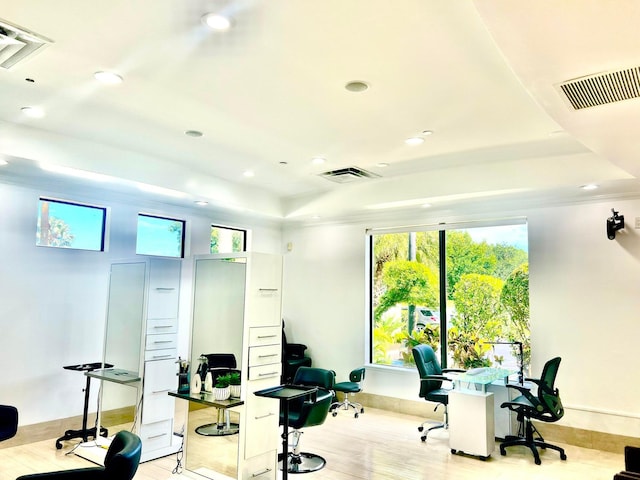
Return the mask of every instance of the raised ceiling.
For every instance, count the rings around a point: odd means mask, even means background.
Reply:
[[[102,188],[127,190],[139,182],[182,193],[171,202],[208,201],[210,205],[281,219],[340,218],[410,211],[428,202],[435,210],[452,211],[489,203],[544,203],[638,195],[639,143],[632,138],[640,115],[640,101],[636,98],[580,110],[573,109],[558,86],[571,79],[640,65],[640,5],[633,0],[604,1],[510,0],[324,0],[241,1],[115,0],[107,2],[22,0],[3,4],[2,19],[48,38],[53,43],[9,69],[0,69],[0,152],[10,164],[0,168],[4,180],[44,178],[51,184],[67,178],[38,169],[39,164],[63,166],[109,176]],[[352,167],[367,170],[375,177],[332,183],[320,174]],[[209,31],[200,18],[209,11],[229,15],[234,25],[226,32]],[[125,79],[120,85],[102,85],[93,78],[94,71],[114,71]],[[24,117],[21,107],[40,106],[47,114],[39,119]],[[367,82],[369,89],[355,93],[344,86],[351,81]],[[404,140],[418,135],[424,143],[410,147]],[[600,189],[586,193],[579,185],[599,183]],[[186,130],[202,131],[199,138],[184,135]],[[322,165],[311,161],[318,156],[327,159]]]

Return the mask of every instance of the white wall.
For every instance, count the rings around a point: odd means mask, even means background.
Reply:
[[[238,221],[209,213],[201,209],[185,209],[118,197],[96,191],[94,198],[40,188],[0,183],[0,215],[2,230],[0,237],[0,340],[0,361],[3,371],[0,382],[0,403],[16,405],[20,413],[20,425],[25,425],[74,416],[82,414],[85,379],[82,373],[65,370],[63,366],[102,360],[109,268],[111,261],[135,257],[137,214],[141,211],[187,219],[187,240],[188,254],[206,254],[209,250],[209,227],[213,223],[252,229],[250,249],[270,253],[280,253],[281,245],[280,225],[276,223]],[[35,246],[36,221],[39,195],[110,207],[110,227],[109,250],[103,253]],[[187,357],[189,345],[191,282],[191,261],[187,258],[184,262],[180,318],[180,355]],[[97,382],[92,382],[91,412],[96,410]]]
[[[633,229],[635,216],[640,216],[640,200],[537,209],[524,212],[509,212],[508,216],[525,214],[529,223],[531,330],[532,340],[532,376],[539,375],[545,360],[561,355],[562,361],[557,381],[566,410],[562,424],[576,427],[632,436],[640,435],[639,387],[636,381],[637,352],[640,335],[640,230]],[[365,227],[374,225],[345,226],[285,227],[283,234],[283,243],[292,242],[293,250],[285,255],[284,314],[291,340],[307,344],[315,366],[336,370],[339,380],[345,378],[349,371],[365,362],[366,323],[365,300]],[[365,388],[368,393],[418,400],[418,373],[371,366],[367,371]],[[606,238],[605,222],[613,207],[626,217],[627,227],[613,242]],[[432,218],[414,223],[436,223],[442,219]],[[485,218],[495,218],[505,212],[494,212]]]

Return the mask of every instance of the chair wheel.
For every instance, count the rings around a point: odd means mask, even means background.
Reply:
[[[535,458],[535,464],[537,465],[541,465],[541,461],[538,457],[536,460]]]
[[[502,456],[506,456],[506,450],[502,448],[500,448],[500,452]]]
[[[456,454],[457,450],[455,449],[451,449],[451,454]]]
[[[364,408],[361,408],[360,413],[364,414],[362,413],[364,413]]]
[[[418,426],[418,431],[421,432],[425,429],[423,428],[425,427],[421,426],[419,428]]]
[[[61,443],[57,441],[55,445],[56,447],[56,449],[62,449],[62,445]]]
[[[422,442],[426,442],[427,437],[428,436],[424,435],[422,437],[421,435],[421,440]]]
[[[561,454],[560,456],[561,460],[566,460],[567,458],[566,454],[562,453]]]
[[[332,414],[333,417],[336,417],[337,415],[337,411],[333,411]]]
[[[354,418],[358,418],[359,416],[360,415],[356,412],[354,415]]]

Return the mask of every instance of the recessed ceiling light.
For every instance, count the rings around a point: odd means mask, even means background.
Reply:
[[[408,145],[419,145],[423,143],[424,142],[424,138],[420,137],[413,137],[405,139],[405,143]]]
[[[356,93],[365,91],[369,89],[369,84],[363,81],[350,81],[352,82],[348,82],[345,86],[345,89],[351,92],[356,92]]]
[[[203,134],[201,131],[193,130],[188,130],[184,132],[185,134],[186,135],[191,137],[198,138],[203,136]]]
[[[279,164],[284,166],[288,165],[288,162],[284,161],[280,161]]]
[[[322,164],[326,162],[326,159],[323,157],[315,157],[312,159],[312,163],[315,164]]]
[[[382,162],[377,164],[377,167],[381,168],[385,168],[389,166],[389,164],[387,163]]]
[[[431,130],[423,130],[421,135],[428,136],[433,134],[433,131]]]
[[[202,21],[209,27],[214,30],[219,31],[225,31],[229,29],[232,24],[230,19],[222,15],[218,14],[209,13],[202,17]]]
[[[102,83],[112,85],[119,84],[123,82],[123,78],[119,75],[113,72],[105,71],[98,71],[93,74],[95,78]]]
[[[27,106],[21,108],[22,113],[27,116],[33,118],[43,118],[45,115],[44,110],[38,107]]]
[[[201,201],[196,201],[194,202],[195,204],[200,206],[204,206],[208,205],[208,202],[207,201],[203,201],[199,200]]]
[[[584,190],[594,190],[599,188],[598,185],[594,184],[585,184],[587,185],[582,185],[580,188]]]
[[[254,171],[248,170],[243,173],[243,175],[246,177],[254,177],[255,175]]]

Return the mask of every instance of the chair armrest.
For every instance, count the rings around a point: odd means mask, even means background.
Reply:
[[[465,373],[466,371],[467,370],[459,369],[443,369],[442,372],[445,373]]]

